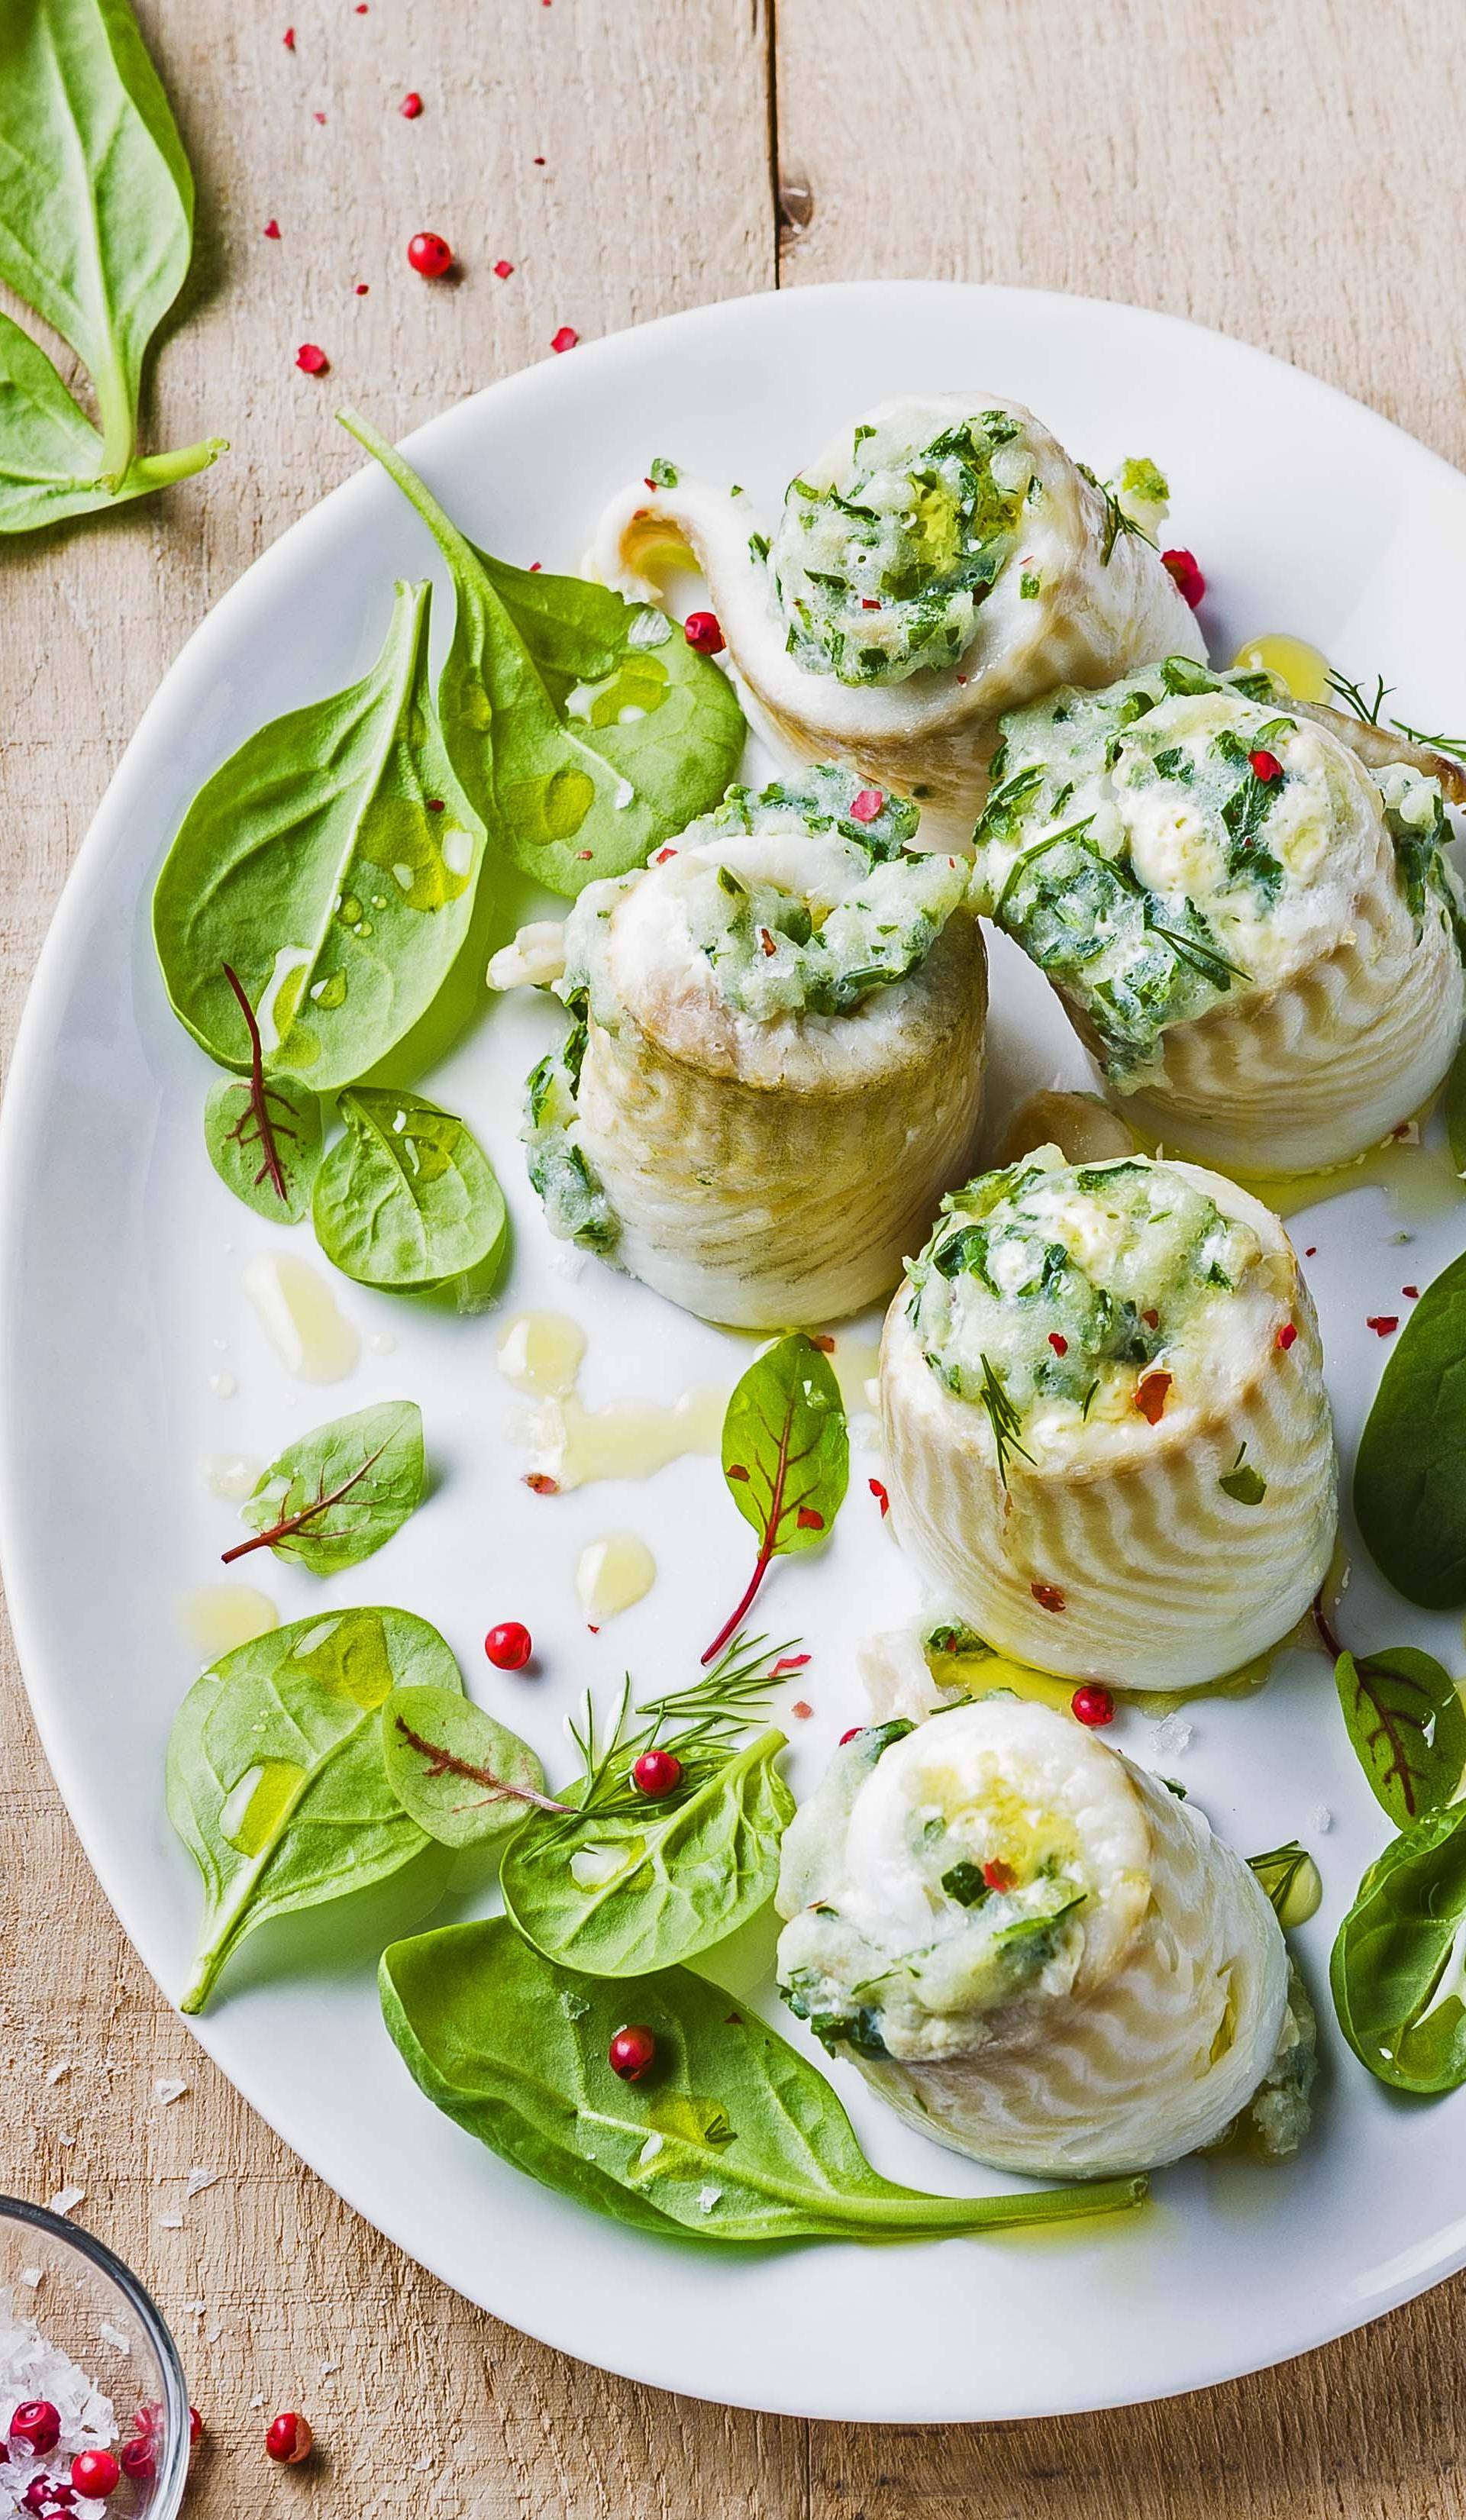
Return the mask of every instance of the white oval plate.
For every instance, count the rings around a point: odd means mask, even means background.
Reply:
[[[560,1722],[588,1679],[604,1692],[629,1662],[641,1690],[682,1676],[743,1584],[751,1539],[709,1461],[547,1501],[524,1488],[494,1339],[511,1309],[569,1309],[590,1331],[585,1397],[662,1396],[741,1372],[750,1350],[592,1262],[573,1282],[558,1271],[515,1145],[521,1079],[556,1023],[540,1002],[497,1005],[433,1083],[486,1143],[511,1199],[517,1247],[496,1315],[459,1322],[335,1282],[366,1343],[356,1374],[329,1390],[290,1382],[242,1296],[245,1262],[272,1243],[313,1253],[233,1203],[205,1159],[200,1113],[211,1070],[167,1012],[148,938],[153,875],[198,783],[258,723],[359,673],[382,640],[393,580],[430,567],[429,539],[387,479],[366,471],[309,514],[247,573],[189,643],[145,717],[82,850],[40,964],[16,1057],[0,1160],[1,1511],[14,1621],[43,1740],[82,1839],[124,1926],[164,1990],[182,1985],[200,1896],[161,1809],[164,1739],[195,1665],[177,1628],[178,1597],[209,1579],[239,1525],[200,1479],[201,1456],[238,1448],[260,1457],[338,1411],[404,1393],[424,1404],[437,1488],[385,1553],[328,1587],[265,1557],[244,1567],[291,1618],[327,1603],[391,1599],[444,1630],[474,1689],[570,1775]],[[1183,1751],[1127,1712],[1112,1737],[1184,1783],[1244,1851],[1301,1836],[1320,1857],[1325,1905],[1299,1941],[1324,2025],[1316,2138],[1285,2171],[1195,2162],[1158,2179],[1148,2212],[1073,2236],[728,2255],[632,2234],[540,2188],[477,2146],[416,2093],[379,2023],[372,1965],[381,1943],[417,1923],[384,1893],[246,1948],[199,2034],[239,2089],[319,2174],[406,2250],[495,2315],[600,2365],[670,2389],[800,2415],[914,2422],[1056,2413],[1180,2391],[1275,2362],[1363,2321],[1466,2263],[1458,2176],[1466,2099],[1416,2107],[1392,2100],[1343,2049],[1326,1998],[1330,1935],[1386,1828],[1347,1746],[1325,1662],[1295,1652],[1253,1702],[1201,1701]],[[661,453],[748,490],[771,514],[787,478],[841,421],[894,388],[1016,394],[1103,473],[1128,453],[1152,453],[1172,480],[1171,537],[1201,557],[1214,655],[1267,627],[1298,630],[1357,677],[1387,671],[1416,724],[1449,724],[1465,678],[1466,481],[1382,420],[1281,363],[1175,320],[1088,300],[974,287],[859,285],[755,298],[656,323],[500,383],[420,431],[408,451],[475,540],[510,558],[574,567],[605,497]],[[861,1707],[849,1661],[854,1639],[914,1612],[917,1595],[866,1490],[876,1459],[861,1455],[832,1548],[774,1573],[762,1617],[812,1647],[794,1767],[802,1792]],[[1375,1187],[1300,1219],[1347,1458],[1385,1357],[1364,1316],[1403,1311],[1461,1240],[1459,1212],[1408,1226]],[[1001,942],[994,959],[993,1117],[1026,1086],[1083,1077],[1083,1063],[1038,977]],[[620,1526],[649,1539],[662,1572],[642,1605],[589,1637],[570,1588],[580,1545]],[[973,2192],[997,2182],[891,2122],[847,2067],[832,2071],[877,2167],[911,2183]],[[1360,1566],[1343,1623],[1361,1644],[1416,1639],[1454,1658],[1454,1624],[1408,1613]],[[544,1675],[525,1683],[487,1670],[479,1641],[504,1616],[530,1622]]]

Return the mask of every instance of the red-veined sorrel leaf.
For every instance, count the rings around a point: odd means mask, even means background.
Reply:
[[[848,1447],[845,1410],[835,1372],[824,1355],[802,1331],[778,1340],[744,1374],[730,1398],[723,1428],[721,1457],[725,1478],[738,1508],[759,1537],[758,1555],[746,1593],[702,1658],[708,1663],[742,1623],[773,1557],[820,1545],[833,1524],[848,1485]]]

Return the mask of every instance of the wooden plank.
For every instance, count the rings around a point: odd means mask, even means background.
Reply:
[[[0,801],[8,846],[0,887],[0,1034],[8,1051],[26,981],[71,855],[159,676],[209,605],[280,531],[361,460],[330,416],[349,396],[395,436],[491,380],[543,356],[562,323],[588,338],[676,308],[772,284],[766,25],[752,0],[671,22],[654,0],[280,0],[272,7],[145,0],[140,14],[179,113],[199,181],[201,245],[184,322],[165,344],[147,427],[156,446],[222,432],[232,452],[205,478],[108,519],[0,547]],[[8,1859],[0,1982],[0,2186],[41,2198],[71,2182],[88,2191],[77,2219],[110,2237],[151,2282],[177,2331],[209,2437],[188,2509],[202,2520],[255,2520],[271,2488],[261,2442],[268,2412],[301,2406],[324,2445],[313,2509],[456,2520],[554,2512],[572,2520],[651,2520],[698,2508],[711,2477],[732,2520],[782,2520],[802,2504],[802,2429],[669,2399],[606,2378],[497,2326],[403,2260],[305,2172],[232,2092],[148,1981],[102,1899],[49,1782],[8,1651],[0,1678],[0,1819]],[[460,278],[431,287],[407,268],[406,239],[422,226],[446,234],[460,256]],[[302,339],[327,349],[330,374],[312,381],[293,365]],[[186,2078],[185,2096],[160,2106],[154,2079]],[[221,2175],[189,2200],[190,2168]],[[416,120],[396,111],[409,88],[424,98]]]
[[[845,0],[837,21],[822,0],[778,0],[776,57],[782,283],[933,277],[1030,285],[1142,303],[1190,316],[1293,359],[1390,415],[1455,462],[1466,461],[1461,344],[1431,313],[1463,302],[1466,246],[1450,127],[1437,104],[1466,76],[1466,22],[1422,0],[1401,0],[1383,45],[1358,0],[1242,0],[1224,12],[1190,0]],[[1466,2283],[1454,2282],[1327,2352],[1215,2393],[1086,2419],[930,2433],[812,2427],[810,2520],[1200,2520],[1225,2507],[1264,2520],[1466,2513],[1452,2378]],[[1082,2316],[1054,2351],[1083,2354]],[[993,2264],[994,2315],[1001,2316],[1001,2267]]]

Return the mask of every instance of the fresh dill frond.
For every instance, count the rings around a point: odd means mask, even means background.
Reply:
[[[686,1688],[631,1707],[631,1674],[625,1675],[605,1738],[599,1738],[592,1699],[587,1690],[580,1719],[568,1718],[567,1731],[582,1761],[583,1774],[575,1796],[575,1822],[593,1811],[601,1818],[645,1808],[645,1799],[629,1781],[630,1770],[645,1751],[654,1747],[673,1752],[683,1767],[680,1793],[691,1789],[740,1747],[745,1732],[766,1713],[768,1701],[783,1675],[780,1667],[797,1648],[797,1639],[771,1647],[763,1637],[748,1640],[740,1633],[705,1674]]]
[[[1391,724],[1410,742],[1422,747],[1466,763],[1466,737],[1459,738],[1425,732],[1406,725],[1395,718]]]
[[[1031,1463],[1032,1457],[1019,1439],[1023,1421],[1022,1417],[998,1377],[988,1356],[984,1351],[982,1358],[984,1379],[980,1395],[987,1414],[993,1436],[1000,1478],[1005,1488],[1008,1484],[1007,1470],[1009,1454],[1013,1453]]]
[[[1372,702],[1366,700],[1359,686],[1339,672],[1329,669],[1326,675],[1326,686],[1337,697],[1344,699],[1349,709],[1364,723],[1376,726],[1382,726],[1381,713],[1385,699],[1393,695],[1394,687],[1385,686],[1382,676],[1378,676],[1376,690]]]

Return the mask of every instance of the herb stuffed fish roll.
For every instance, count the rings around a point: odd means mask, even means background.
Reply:
[[[531,1176],[554,1233],[600,1251],[688,1310],[736,1327],[797,1327],[850,1313],[886,1292],[968,1161],[981,1106],[985,983],[981,932],[967,901],[968,862],[910,850],[919,820],[915,807],[876,795],[843,771],[817,767],[796,785],[735,790],[639,872],[587,885],[565,926],[556,990],[574,1018],[570,1036],[530,1078],[526,1131]],[[491,965],[491,983],[551,975],[544,932]]]
[[[1170,652],[1205,654],[1191,612],[1139,521],[1163,516],[1166,485],[1151,464],[1124,467],[1118,494],[1102,489],[1029,411],[1017,403],[941,396],[893,399],[840,433],[820,459],[790,484],[775,533],[760,532],[748,497],[694,481],[665,465],[614,503],[602,522],[589,566],[609,583],[656,599],[644,568],[660,548],[690,547],[703,570],[721,634],[742,681],[780,736],[805,760],[831,758],[922,799],[933,844],[968,843],[1000,713],[1066,682],[1100,686]]]
[[[1439,784],[1405,760],[1366,768],[1342,736],[1294,707],[1266,673],[1214,676],[1180,657],[1099,694],[1069,689],[1006,717],[993,791],[976,832],[975,898],[1049,977],[1129,1116],[1183,1153],[1260,1174],[1326,1168],[1359,1155],[1416,1110],[1443,1079],[1459,1038],[1463,1012],[1459,889],[1441,848],[1449,835]]]
[[[778,1893],[780,1992],[833,2054],[848,2056],[900,2116],[958,2151],[1008,2171],[1083,2176],[1157,2167],[1217,2140],[1247,2111],[1259,2149],[1277,2156],[1295,2150],[1307,2124],[1314,2024],[1265,1890],[1193,1807],[1068,1718],[1035,1704],[993,1696],[930,1718],[870,1728],[846,1743],[786,1832]]]
[[[879,1377],[889,1491],[898,1536],[930,1580],[939,1603],[1001,1652],[1051,1673],[1137,1689],[1173,1689],[1214,1681],[1279,1642],[1306,1610],[1331,1561],[1337,1515],[1334,1445],[1316,1320],[1289,1239],[1271,1212],[1230,1181],[1188,1165],[1135,1157],[1071,1167],[1051,1146],[954,1195],[888,1313]]]

